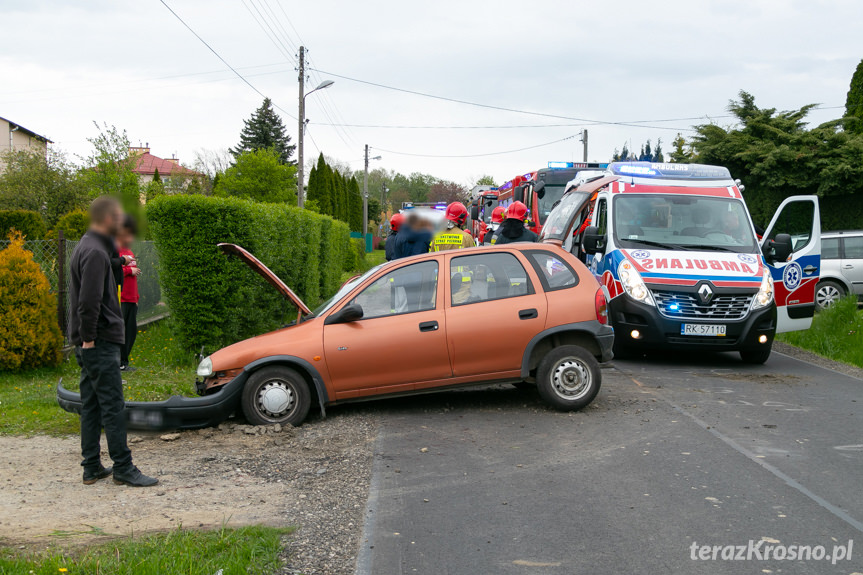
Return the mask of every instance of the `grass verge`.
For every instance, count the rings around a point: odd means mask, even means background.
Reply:
[[[856,297],[849,297],[841,300],[829,308],[816,314],[809,330],[785,333],[777,336],[778,340],[810,351],[827,358],[863,368],[863,313],[859,311]]]
[[[79,418],[60,409],[56,402],[55,388],[61,376],[66,389],[77,389],[79,369],[73,356],[60,366],[14,373],[0,373],[0,435],[21,435],[40,434],[59,435],[77,433],[79,429]],[[147,329],[140,332],[130,360],[139,370],[123,374],[125,399],[145,401],[165,399],[176,394],[194,394],[195,362],[194,354],[182,352],[174,342],[168,320],[152,325]]]
[[[171,532],[119,539],[114,541],[70,550],[51,549],[33,554],[20,555],[10,550],[0,550],[0,574],[69,575],[81,574],[94,575],[162,575],[172,573],[191,575],[232,575],[247,574],[262,575],[272,573],[281,565],[282,537],[292,532],[291,528],[276,528],[261,526],[235,528],[223,528],[212,531],[199,531],[180,528]]]

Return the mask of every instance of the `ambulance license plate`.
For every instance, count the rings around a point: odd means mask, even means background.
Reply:
[[[726,336],[726,325],[714,324],[681,324],[681,335],[690,336]]]

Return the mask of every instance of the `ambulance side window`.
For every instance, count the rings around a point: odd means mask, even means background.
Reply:
[[[798,201],[786,204],[772,229],[768,239],[773,240],[777,234],[783,233],[791,235],[792,240],[793,252],[797,252],[808,245],[812,238],[812,230],[815,205],[811,202],[802,202]]]
[[[598,229],[598,233],[603,235],[607,234],[607,203],[605,198],[602,198],[597,201],[595,224]]]

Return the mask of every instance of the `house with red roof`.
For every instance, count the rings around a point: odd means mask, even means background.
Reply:
[[[203,174],[180,165],[178,158],[161,158],[150,153],[150,147],[148,145],[129,148],[129,157],[135,160],[135,166],[133,170],[138,175],[141,184],[146,184],[152,181],[157,171],[161,179],[169,178],[182,180],[185,184],[190,180]]]

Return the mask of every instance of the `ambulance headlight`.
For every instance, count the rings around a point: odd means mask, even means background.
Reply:
[[[762,277],[762,281],[759,290],[755,296],[752,305],[753,310],[759,309],[768,306],[773,301],[774,291],[773,280],[769,270],[765,269]]]
[[[197,368],[197,375],[201,377],[209,377],[213,375],[212,362],[211,357],[207,357],[202,360]]]
[[[625,259],[620,264],[618,268],[618,277],[624,290],[628,296],[637,301],[649,305],[655,305],[652,295],[638,272],[629,260]]]

